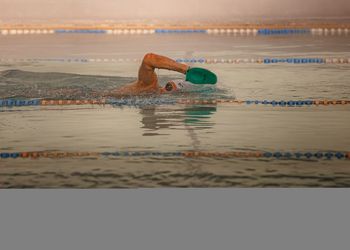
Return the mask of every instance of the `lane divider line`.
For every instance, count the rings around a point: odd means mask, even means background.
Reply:
[[[266,65],[273,64],[350,64],[350,58],[342,57],[305,57],[301,58],[297,57],[278,57],[274,58],[266,57],[261,57],[257,58],[175,58],[174,60],[180,63],[187,63],[210,64],[262,64]],[[132,62],[139,63],[143,60],[139,58],[0,58],[0,62],[9,63],[13,63],[17,62],[21,63],[25,62],[34,63],[44,62],[53,63],[118,63],[128,63]]]
[[[156,151],[126,151],[104,152],[77,152],[55,151],[35,151],[33,152],[0,152],[0,159],[19,159],[28,158],[32,159],[49,158],[53,159],[72,158],[111,158],[134,157],[173,157],[196,158],[259,158],[283,160],[283,159],[306,160],[350,160],[350,152],[344,151],[299,151],[295,152],[283,151],[227,151],[223,152],[203,151],[174,151],[170,152]]]
[[[282,100],[278,101],[272,100],[248,100],[226,99],[178,99],[174,99],[168,98],[170,99],[103,99],[81,100],[70,100],[28,99],[0,99],[0,107],[36,106],[57,106],[80,105],[101,105],[130,106],[134,106],[152,104],[164,105],[175,104],[190,104],[211,105],[215,104],[254,105],[264,105],[284,107],[318,106],[337,105],[350,105],[350,100],[288,100],[286,101]]]
[[[43,35],[56,34],[60,35],[65,34],[96,34],[119,35],[138,35],[155,34],[159,35],[166,34],[199,34],[220,35],[222,34],[227,35],[256,36],[287,35],[322,35],[326,36],[331,35],[348,35],[350,32],[350,27],[342,26],[336,26],[332,25],[332,27],[326,25],[324,26],[320,25],[312,27],[294,27],[286,25],[287,26],[271,27],[267,26],[263,27],[260,25],[251,25],[244,27],[232,27],[234,26],[229,27],[219,26],[213,28],[209,26],[205,27],[179,28],[154,28],[146,27],[124,28],[115,28],[111,27],[101,28],[73,28],[75,27],[54,29],[49,27],[31,28],[12,28],[0,27],[0,34],[5,36],[8,35]]]

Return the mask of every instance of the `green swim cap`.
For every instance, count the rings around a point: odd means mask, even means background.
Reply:
[[[206,69],[202,68],[190,68],[186,73],[186,81],[188,81],[194,84],[216,84],[217,82],[217,76],[212,72]]]

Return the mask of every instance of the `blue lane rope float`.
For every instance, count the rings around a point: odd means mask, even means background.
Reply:
[[[129,106],[158,105],[173,105],[177,104],[206,105],[227,104],[240,105],[244,104],[249,105],[258,105],[278,107],[293,107],[312,106],[343,105],[350,105],[350,100],[281,100],[277,101],[273,100],[248,100],[226,99],[184,99],[162,98],[150,98],[152,99],[140,98],[135,99],[133,98],[123,98],[121,99],[104,99],[82,100],[62,100],[34,99],[0,99],[0,107],[4,108],[5,107],[34,106],[56,106],[79,105],[100,105]]]
[[[301,64],[311,63],[315,63],[320,64],[325,63],[325,59],[321,58],[264,58],[264,64],[277,63],[285,63],[298,64],[303,63]]]
[[[39,99],[21,100],[15,99],[9,99],[1,100],[0,98],[0,107],[4,107],[21,106],[37,106],[41,105],[41,100]]]
[[[259,29],[258,32],[259,35],[281,35],[298,34],[304,34],[311,33],[311,29]]]
[[[278,57],[274,58],[266,57],[262,57],[260,58],[175,58],[174,60],[180,63],[212,64],[262,64],[266,65],[277,64],[350,64],[350,58],[328,57],[317,57],[313,58],[309,57],[300,58],[296,57]],[[41,62],[56,63],[121,63],[128,63],[132,62],[139,63],[143,60],[139,58],[0,58],[0,62],[10,63],[19,62],[30,62],[37,63]]]
[[[260,158],[282,160],[326,160],[350,160],[350,152],[344,151],[318,151],[314,152],[310,151],[301,152],[277,151],[227,151],[223,152],[201,151],[174,151],[170,152],[156,151],[126,151],[104,152],[79,152],[57,151],[37,151],[35,152],[0,152],[0,159],[18,159],[29,158],[31,159],[48,158],[58,159],[63,158],[80,158],[84,157],[95,158],[111,158],[134,157],[173,157],[196,158]]]

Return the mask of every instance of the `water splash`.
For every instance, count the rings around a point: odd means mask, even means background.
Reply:
[[[134,77],[107,76],[95,75],[87,75],[52,72],[32,72],[17,70],[7,70],[0,72],[0,84],[3,88],[0,88],[0,98],[4,99],[9,98],[35,98],[58,99],[87,99],[98,98],[103,96],[110,91],[136,80]],[[170,95],[159,95],[139,97],[134,97],[115,99],[111,101],[116,105],[123,105],[127,104],[137,106],[151,104],[166,103],[173,104],[179,98],[219,98],[231,97],[226,90],[209,87],[200,87],[187,93],[178,93]],[[159,76],[160,85],[174,78],[167,76]]]

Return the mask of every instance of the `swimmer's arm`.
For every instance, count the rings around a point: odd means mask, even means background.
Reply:
[[[141,65],[138,72],[138,80],[135,82],[122,87],[112,91],[108,94],[115,97],[126,95],[135,95],[145,93],[145,94],[150,93],[154,93],[159,91],[158,78],[155,72],[154,73],[155,68],[166,69],[179,72],[185,74],[189,68],[189,66],[177,62],[167,57],[159,55],[152,53],[147,53],[144,57]]]
[[[138,73],[138,85],[141,89],[142,88],[146,86],[151,86],[155,89],[159,88],[158,83],[158,79],[156,74],[154,71],[156,68],[161,69],[166,69],[176,71],[185,74],[189,67],[187,65],[179,63],[167,57],[151,53],[147,53],[144,57]]]
[[[161,69],[165,69],[179,72],[184,74],[188,71],[189,66],[177,62],[167,57],[151,53],[149,53],[145,55],[145,56],[142,64],[149,68],[149,69],[153,70],[156,68]]]

